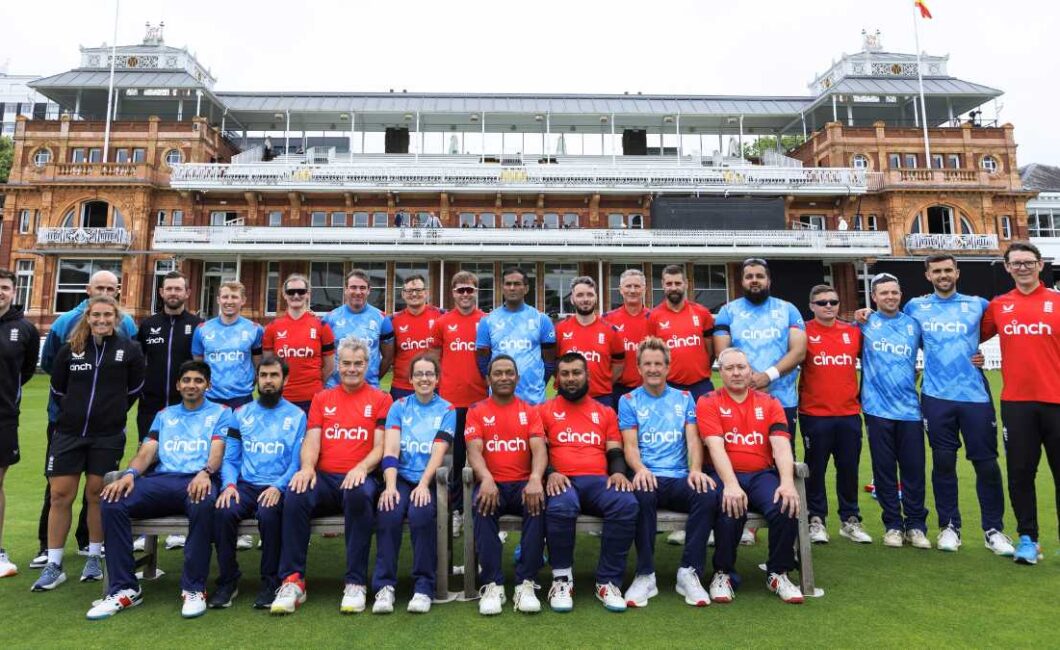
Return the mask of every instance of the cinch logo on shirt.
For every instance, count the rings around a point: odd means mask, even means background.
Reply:
[[[968,325],[958,322],[946,322],[928,321],[921,324],[924,332],[943,333],[968,334]]]
[[[476,352],[476,345],[474,341],[464,341],[459,338],[455,338],[449,345],[448,349],[452,352]],[[454,324],[451,329],[456,327]]]
[[[520,339],[506,339],[499,342],[498,349],[502,352],[524,352],[533,349],[533,343],[528,339],[522,338]]]
[[[647,444],[653,444],[662,443],[667,444],[674,443],[684,438],[683,432],[672,431],[642,431],[639,438],[640,442]]]
[[[743,340],[775,340],[781,338],[782,333],[781,330],[775,327],[772,327],[764,329],[745,329],[740,332],[739,337]]]
[[[820,366],[853,366],[855,362],[853,357],[847,354],[831,355],[822,352],[813,357],[813,365]]]
[[[315,356],[314,350],[307,346],[299,348],[280,347],[276,352],[278,357],[283,358],[311,358]]]
[[[896,344],[885,340],[881,341],[875,341],[871,344],[874,351],[892,354],[904,357],[908,357],[912,351],[911,347],[907,344]]]
[[[69,368],[71,372],[84,371],[91,371],[93,368],[92,364],[88,362],[77,364],[70,364]]]
[[[599,446],[603,440],[598,432],[574,432],[571,428],[567,428],[557,433],[557,441],[565,444],[572,443]]]
[[[528,451],[528,446],[526,440],[519,438],[511,440],[502,440],[496,435],[491,439],[486,441],[486,450],[490,452],[524,452]]]
[[[576,347],[572,347],[569,351],[581,354],[585,358],[587,362],[594,363],[602,363],[602,355],[597,351],[588,350],[586,351],[581,350]],[[564,334],[565,338],[566,334]]]
[[[1040,335],[1052,336],[1053,333],[1050,325],[1044,322],[1030,323],[1022,323],[1015,320],[1003,327],[1003,333],[1010,335],[1023,335],[1042,336]]]
[[[427,338],[429,339],[419,341],[413,340],[403,339],[400,344],[400,349],[407,351],[412,350],[426,350],[430,348],[434,338]]]
[[[418,441],[406,439],[402,439],[400,442],[400,450],[402,454],[430,454],[432,450],[433,441]]]
[[[724,440],[728,443],[748,446],[763,445],[765,441],[763,434],[754,431],[747,434],[742,434],[735,431],[731,431],[724,434]]]
[[[702,346],[702,338],[696,334],[684,337],[681,337],[674,335],[664,341],[668,349],[672,350],[691,347],[698,347]],[[663,329],[661,325],[659,329]]]
[[[161,344],[165,344],[165,338],[161,336],[153,336],[145,339],[145,343],[149,345]],[[152,333],[156,333],[155,328],[151,328]]]
[[[167,452],[176,453],[194,453],[208,450],[209,445],[205,439],[198,439],[196,440],[166,440],[163,445],[163,450]]]
[[[364,427],[355,427],[347,428],[336,425],[331,425],[324,430],[324,438],[331,440],[344,440],[367,441],[369,433]]]
[[[245,360],[245,353],[241,350],[210,352],[207,356],[207,360],[211,362],[241,362]]]
[[[267,442],[263,441],[257,441],[243,440],[243,449],[248,453],[266,455],[282,455],[285,451],[285,446],[282,442],[276,441]]]

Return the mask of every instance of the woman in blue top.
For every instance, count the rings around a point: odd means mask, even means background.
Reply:
[[[435,588],[437,550],[436,505],[434,478],[452,441],[455,424],[455,411],[452,405],[436,394],[441,366],[433,356],[421,355],[412,360],[409,373],[415,393],[394,402],[387,416],[382,465],[386,487],[380,497],[377,521],[377,558],[372,587],[377,591],[372,613],[389,613],[393,611],[398,559],[402,536],[402,525],[407,513],[412,539],[414,594],[406,610],[412,613],[427,613],[430,609]]]

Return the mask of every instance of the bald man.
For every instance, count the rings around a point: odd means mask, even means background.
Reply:
[[[97,296],[109,296],[117,300],[120,288],[118,276],[109,271],[101,270],[92,275],[85,289],[87,296],[80,304],[59,316],[52,325],[44,343],[41,354],[41,368],[49,375],[52,371],[52,365],[59,350],[68,340],[69,336],[84,314],[89,298]],[[38,533],[40,553],[30,562],[30,568],[42,568],[47,562],[46,550],[48,514],[50,510],[50,491],[46,485]],[[75,535],[79,549],[86,549],[88,542],[88,532],[85,517],[88,508],[82,507]],[[48,405],[47,439],[50,446],[58,415],[58,405],[50,395]],[[128,314],[123,314],[120,332],[130,339],[135,339],[138,327]]]

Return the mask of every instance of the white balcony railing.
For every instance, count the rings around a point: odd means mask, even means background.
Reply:
[[[131,233],[124,228],[39,228],[37,232],[37,246],[48,247],[66,246],[89,247],[128,248],[131,244]]]
[[[998,246],[998,236],[994,234],[929,234],[920,233],[906,235],[906,249],[911,250],[939,250],[950,251],[973,250],[996,250]]]

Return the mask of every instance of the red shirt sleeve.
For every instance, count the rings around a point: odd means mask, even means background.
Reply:
[[[604,437],[605,441],[622,442],[622,438],[617,425],[617,418],[614,411],[609,408],[604,408],[600,410],[605,414],[604,431]]]
[[[997,334],[997,329],[995,319],[993,314],[995,302],[992,300],[984,311],[981,321],[980,341],[985,341]]]
[[[385,427],[386,418],[393,403],[392,397],[386,392],[379,391],[378,410],[376,417],[378,427]]]
[[[709,310],[704,307],[701,307],[701,313],[703,321],[703,333],[705,337],[709,339],[713,331],[715,322],[713,315]]]
[[[545,437],[543,422],[538,408],[529,407],[528,420],[529,425],[528,430],[529,437]]]
[[[468,410],[465,422],[464,435],[465,441],[470,440],[481,439],[481,434],[482,426],[480,408],[473,407]]]
[[[635,352],[631,352],[628,356],[626,353],[623,340],[618,334],[614,327],[608,324],[608,335],[610,338],[610,353],[613,360],[621,359],[627,363],[632,359],[635,365]],[[617,381],[619,377],[613,377],[612,380]]]
[[[768,398],[770,403],[769,410],[769,436],[781,436],[791,439],[791,432],[787,431],[788,425],[786,415],[781,404],[777,399],[770,396]]]
[[[325,393],[321,392],[316,394],[312,399],[307,422],[307,429],[322,427],[322,407],[323,397]]]
[[[700,397],[696,405],[696,422],[700,436],[704,440],[709,437],[714,436],[723,436],[724,432],[718,416],[714,397],[710,395],[705,395]]]
[[[330,356],[334,354],[335,350],[335,339],[334,334],[329,325],[320,321],[320,332],[322,356]]]
[[[274,342],[275,334],[275,328],[273,323],[270,323],[264,330],[262,346],[264,351],[272,351],[275,346]]]
[[[647,322],[647,336],[658,336],[656,324],[656,320],[653,313],[649,314]]]
[[[431,344],[430,346],[432,350],[439,350],[443,348],[442,335],[443,329],[439,318],[436,318],[430,332]]]

